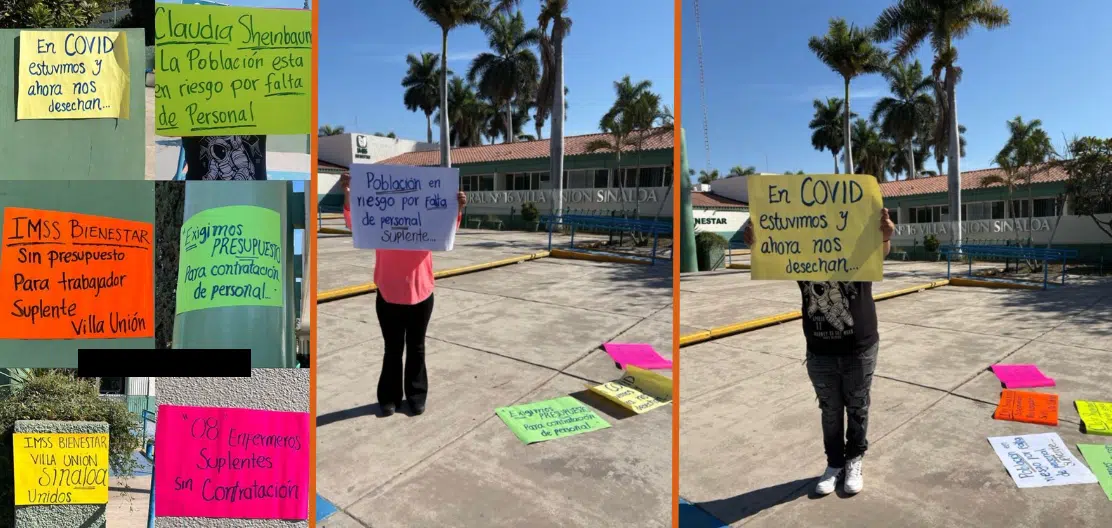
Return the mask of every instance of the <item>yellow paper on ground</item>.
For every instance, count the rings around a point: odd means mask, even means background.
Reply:
[[[588,386],[590,390],[638,414],[644,413],[651,410],[671,403],[673,395],[673,383],[671,378],[633,366],[628,366],[623,376],[619,379],[596,386]]]
[[[1085,433],[1090,434],[1112,436],[1112,403],[1080,400],[1075,400],[1075,406],[1085,427]]]
[[[15,505],[106,504],[108,500],[109,463],[108,459],[109,433],[70,434],[54,433],[13,433],[13,462],[15,478]]]
[[[311,12],[307,10],[250,8],[156,3],[154,24],[155,40],[155,127],[158,135],[174,137],[188,136],[306,134],[311,133],[311,57],[312,51]]]
[[[20,32],[18,69],[17,120],[47,119],[129,118],[130,76],[128,50],[126,34],[120,31],[30,30]]]
[[[758,280],[840,281],[883,281],[883,239],[880,230],[880,218],[883,205],[878,183],[872,175],[841,175],[792,175],[748,176],[750,218],[755,238],[751,255],[751,278]]]

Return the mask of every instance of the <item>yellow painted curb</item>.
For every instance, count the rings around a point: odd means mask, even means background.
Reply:
[[[325,227],[320,227],[316,230],[318,234],[335,234],[352,235],[351,231],[346,229]]]
[[[879,301],[914,293],[915,293],[944,286],[951,284],[951,281],[943,279],[944,280],[934,281],[933,282],[878,294],[873,296],[874,301]]]
[[[635,264],[650,265],[651,261],[613,255],[607,255],[593,254],[574,251],[561,249],[553,249],[550,256],[554,258],[560,258],[601,262],[605,262]]]
[[[747,270],[751,269],[751,264],[739,263],[735,263],[733,264],[728,264],[726,267],[729,269],[736,269]]]
[[[995,281],[981,280],[973,279],[962,277],[955,277],[950,279],[950,284],[954,286],[973,287],[980,287],[1000,289],[1042,290],[1042,287],[1031,284],[1011,283]]]
[[[465,274],[532,260],[548,257],[550,252],[543,251],[496,261],[434,272],[434,278],[443,278]],[[317,298],[317,304],[373,292],[377,290],[376,284],[368,283],[319,292]]]

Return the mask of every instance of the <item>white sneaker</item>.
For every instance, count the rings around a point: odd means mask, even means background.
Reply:
[[[815,488],[815,493],[823,496],[828,495],[835,490],[838,477],[842,474],[843,470],[842,468],[827,467],[824,473],[820,478]]]
[[[846,474],[844,482],[844,491],[851,495],[856,494],[863,489],[862,462],[862,457],[857,457],[847,462],[846,470]]]

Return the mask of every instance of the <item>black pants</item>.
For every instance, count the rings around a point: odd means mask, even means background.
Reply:
[[[405,305],[388,303],[379,293],[376,302],[376,311],[384,341],[385,352],[377,391],[378,403],[383,404],[392,403],[399,406],[404,396],[412,404],[425,405],[428,388],[428,384],[425,360],[425,339],[434,304],[432,295],[417,305]],[[405,353],[404,374],[403,370],[403,352]]]
[[[814,387],[821,411],[824,446],[829,467],[842,468],[848,460],[864,455],[868,447],[867,434],[871,384],[877,360],[879,343],[858,354],[841,356],[819,355],[808,351],[806,363],[808,374]]]

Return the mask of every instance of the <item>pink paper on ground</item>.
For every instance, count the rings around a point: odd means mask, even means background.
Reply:
[[[672,369],[672,361],[662,357],[648,344],[633,344],[607,343],[603,345],[606,351],[621,368],[631,365],[645,369]]]
[[[159,405],[156,426],[155,461],[156,517],[186,517],[304,520],[308,519],[310,446],[309,441],[309,413],[224,408]]]
[[[1047,387],[1055,386],[1055,381],[1051,378],[1046,377],[1034,364],[998,364],[992,366],[993,372],[1007,388],[1011,389],[1016,388],[1024,388]]]

